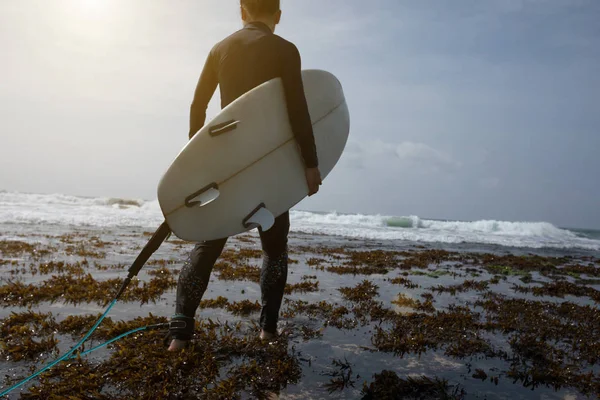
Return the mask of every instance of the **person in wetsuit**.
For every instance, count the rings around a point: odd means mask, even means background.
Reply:
[[[306,167],[306,179],[310,197],[318,192],[321,181],[311,121],[305,97],[301,73],[301,58],[295,45],[274,34],[275,28],[281,19],[280,0],[240,0],[241,16],[245,26],[214,46],[207,59],[196,89],[190,112],[190,139],[204,126],[208,104],[218,85],[221,93],[221,104],[223,108],[248,91],[265,82],[278,77],[282,79],[290,122]],[[191,253],[180,274],[177,287],[176,312],[172,318],[170,351],[182,349],[193,335],[195,314],[208,284],[211,272],[226,243],[227,238],[197,243]],[[260,280],[262,307],[260,318],[261,338],[269,340],[275,336],[280,309],[287,279],[288,265],[287,240],[290,224],[288,211],[277,218],[272,228],[266,231],[259,230],[263,254],[263,262]]]

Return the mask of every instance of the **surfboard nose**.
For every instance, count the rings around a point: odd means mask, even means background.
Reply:
[[[337,108],[345,102],[344,93],[340,81],[332,74],[326,71],[316,70],[307,70],[303,71],[303,79],[306,98],[311,100],[308,104],[309,111],[313,124],[326,117],[328,112]]]

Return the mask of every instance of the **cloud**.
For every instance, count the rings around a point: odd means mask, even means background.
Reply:
[[[402,160],[411,164],[419,166],[425,166],[429,169],[438,170],[455,170],[461,167],[461,163],[458,161],[453,159],[449,154],[422,143],[404,142],[396,146],[395,153]]]
[[[451,172],[461,168],[461,163],[453,158],[450,154],[434,148],[426,144],[422,143],[406,141],[399,143],[395,143],[385,142],[381,140],[373,140],[371,141],[350,141],[347,146],[344,158],[347,164],[352,167],[359,168],[366,168],[367,165],[375,163],[383,162],[387,164],[394,162],[413,167],[422,172],[435,172],[444,171]]]

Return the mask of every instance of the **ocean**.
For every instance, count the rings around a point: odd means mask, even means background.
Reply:
[[[581,250],[600,251],[600,231],[559,228],[547,222],[517,222],[486,220],[472,221],[431,220],[414,216],[399,216],[344,214],[333,212],[314,212],[291,210],[291,231],[300,233],[337,236],[342,238],[436,244],[467,244],[494,245],[519,248]],[[0,192],[0,223],[29,225],[36,224],[94,227],[100,228],[121,227],[138,227],[153,228],[159,226],[163,219],[158,202],[136,199],[78,197],[60,194],[32,194]]]
[[[600,231],[561,228],[547,222],[470,221],[443,221],[411,216],[364,215],[291,210],[289,286],[281,312],[280,326],[287,333],[264,349],[256,340],[260,292],[261,244],[255,231],[231,238],[202,300],[212,300],[196,312],[198,353],[177,356],[164,354],[161,331],[134,334],[79,360],[57,366],[54,375],[45,375],[9,395],[10,399],[68,398],[145,398],[256,398],[267,389],[282,399],[352,399],[387,398],[375,394],[391,390],[442,391],[428,398],[463,399],[542,399],[569,400],[598,398],[600,389]],[[118,286],[104,284],[125,277],[128,267],[163,219],[157,202],[137,199],[76,197],[71,195],[0,192],[0,391],[56,358],[79,340],[103,310]],[[164,243],[141,273],[127,297],[118,302],[90,342],[94,346],[128,329],[166,321],[174,312],[177,277],[193,245],[173,238]]]

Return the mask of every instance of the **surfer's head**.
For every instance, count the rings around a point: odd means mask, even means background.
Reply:
[[[262,22],[271,28],[272,31],[275,31],[275,27],[280,21],[281,17],[280,0],[240,0],[241,13],[244,24],[247,24],[253,22]]]

